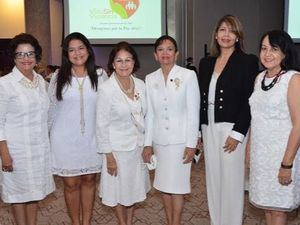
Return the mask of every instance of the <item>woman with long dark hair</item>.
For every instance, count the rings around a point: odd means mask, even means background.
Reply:
[[[87,38],[80,33],[75,32],[70,34],[64,39],[62,47],[62,62],[58,73],[54,74],[50,82],[49,89],[49,94],[51,102],[49,113],[50,139],[52,155],[52,167],[53,173],[63,178],[65,199],[72,222],[72,225],[89,225],[91,219],[93,207],[96,185],[96,174],[100,172],[102,159],[97,152],[95,132],[96,114],[96,103],[97,87],[108,77],[103,69],[96,69],[94,54],[91,46]],[[82,224],[80,221],[80,209],[82,212]]]

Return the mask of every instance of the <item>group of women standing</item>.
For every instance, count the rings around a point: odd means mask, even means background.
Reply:
[[[109,78],[103,69],[96,67],[94,54],[91,45],[85,36],[79,33],[71,33],[63,40],[61,68],[52,77],[47,94],[44,79],[33,71],[35,65],[41,58],[41,48],[35,38],[28,34],[19,34],[11,41],[11,56],[15,63],[14,71],[0,79],[0,150],[2,166],[1,196],[4,202],[12,203],[15,220],[18,225],[36,225],[37,202],[55,190],[52,174],[62,177],[64,185],[64,195],[72,225],[90,225],[96,189],[96,176],[101,170],[100,195],[104,204],[114,208],[120,225],[132,225],[134,205],[146,199],[146,194],[151,188],[147,166],[154,154],[157,161],[153,186],[161,193],[168,225],[180,225],[184,202],[184,195],[191,192],[190,181],[191,163],[197,147],[204,146],[207,191],[209,211],[212,225],[242,225],[244,194],[244,161],[250,162],[250,200],[255,206],[265,209],[267,225],[286,225],[286,213],[300,205],[300,156],[297,152],[300,144],[300,102],[299,98],[300,80],[292,39],[284,31],[272,31],[265,34],[260,43],[260,60],[265,70],[258,75],[258,59],[253,55],[248,55],[244,51],[242,26],[236,17],[227,14],[218,22],[212,37],[211,56],[201,59],[198,80],[195,72],[176,65],[178,53],[176,40],[166,34],[156,40],[154,47],[154,55],[161,68],[146,76],[146,83],[134,76],[140,65],[138,57],[132,46],[125,41],[115,45],[109,56],[108,63]],[[50,145],[48,136],[50,130]]]

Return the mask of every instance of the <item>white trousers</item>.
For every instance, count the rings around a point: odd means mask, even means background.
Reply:
[[[239,143],[235,151],[230,153],[224,152],[223,147],[227,138],[232,130],[233,124],[231,123],[216,123],[210,122],[209,125],[202,125],[203,140],[205,157],[206,181],[208,204],[211,222],[211,225],[241,225],[243,218],[244,194],[244,168],[245,149],[247,138],[244,139],[243,143]],[[213,113],[209,112],[209,117],[213,117]],[[214,121],[213,118],[209,118],[209,121]]]

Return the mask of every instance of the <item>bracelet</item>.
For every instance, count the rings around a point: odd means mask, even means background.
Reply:
[[[284,162],[281,162],[281,168],[284,169],[292,169],[293,167],[293,163],[290,165],[286,165],[282,163]]]

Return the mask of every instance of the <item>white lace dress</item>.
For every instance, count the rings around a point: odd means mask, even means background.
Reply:
[[[265,72],[260,73],[257,79],[253,93],[249,100],[251,108],[252,119],[251,124],[251,149],[249,190],[251,203],[260,208],[284,211],[290,211],[299,206],[300,202],[300,154],[298,152],[293,163],[292,176],[292,182],[289,186],[284,186],[279,183],[277,177],[286,148],[288,139],[292,126],[287,100],[287,92],[289,82],[295,71],[289,71],[280,77],[279,81],[272,88],[267,91],[261,90],[261,82]],[[271,83],[273,79],[266,78],[266,84]]]
[[[56,96],[56,86],[57,74],[54,74],[51,80],[48,91],[50,99],[49,119],[50,135],[50,144],[52,156],[52,172],[57,175],[67,177],[95,173],[100,172],[102,163],[101,155],[97,153],[96,137],[95,133],[96,129],[96,100],[97,92],[91,88],[91,83],[89,77],[87,77],[83,85],[84,111],[85,131],[81,134],[81,126],[80,122],[81,118],[80,93],[78,89],[79,85],[75,77],[72,77],[71,84],[66,86],[63,90],[63,101],[57,101]],[[97,71],[99,75],[98,82],[98,87],[107,77],[106,72],[102,71]],[[80,83],[82,83],[84,78],[78,78]]]

